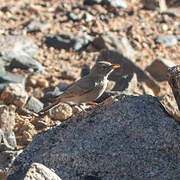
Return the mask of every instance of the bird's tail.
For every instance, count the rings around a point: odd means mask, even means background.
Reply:
[[[42,115],[49,111],[50,110],[54,108],[60,104],[60,102],[58,99],[57,101],[53,103],[48,106],[47,106],[40,111],[39,110],[38,115]]]

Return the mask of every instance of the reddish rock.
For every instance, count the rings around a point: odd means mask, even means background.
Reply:
[[[3,90],[1,94],[0,99],[1,100],[5,103],[8,104],[13,104],[19,108],[22,108],[25,104],[28,98],[28,94],[27,93],[21,84],[15,83],[9,83]]]

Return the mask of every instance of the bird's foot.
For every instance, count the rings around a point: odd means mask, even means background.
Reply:
[[[91,101],[86,104],[92,105],[91,106],[92,110],[93,109],[98,107],[100,105],[98,103]]]

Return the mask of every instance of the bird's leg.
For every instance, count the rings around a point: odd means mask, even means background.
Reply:
[[[93,105],[98,105],[98,103],[91,101],[90,101],[86,104]]]
[[[86,112],[86,111],[82,106],[82,105],[77,106],[84,112]]]
[[[92,105],[91,106],[91,108],[96,108],[99,104],[95,102],[91,101],[86,104]]]

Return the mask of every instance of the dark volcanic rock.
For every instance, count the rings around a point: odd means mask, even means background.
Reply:
[[[125,96],[103,108],[98,109],[86,118],[80,117],[72,118],[58,126],[50,129],[37,136],[28,146],[16,159],[14,164],[15,172],[8,177],[8,180],[13,180],[15,179],[22,180],[32,163],[37,162],[42,164],[49,168],[54,170],[57,175],[64,180],[74,180],[92,178],[107,180],[111,179],[113,180],[120,179],[124,180],[141,179],[165,180],[174,179],[180,179],[180,174],[179,170],[180,164],[180,138],[180,128],[179,123],[172,119],[167,113],[155,97],[146,95],[137,97],[133,96]]]

